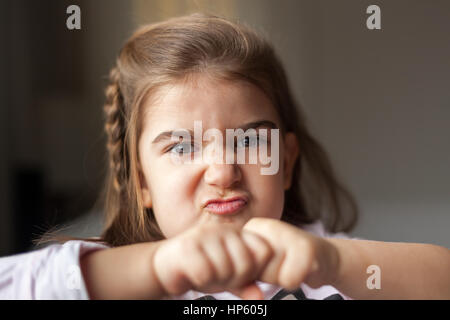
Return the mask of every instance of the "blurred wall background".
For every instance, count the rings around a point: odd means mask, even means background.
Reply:
[[[69,224],[68,233],[87,236],[98,235],[102,218],[93,207],[102,183],[105,154],[102,117],[103,93],[109,70],[122,44],[138,25],[197,11],[207,11],[243,21],[269,36],[284,62],[294,93],[307,115],[312,131],[327,149],[339,176],[354,194],[360,207],[359,223],[351,235],[375,240],[437,243],[450,248],[450,169],[450,138],[450,1],[402,0],[395,1],[333,0],[217,0],[213,1],[173,0],[99,0],[93,1],[39,0],[2,0],[0,4],[0,151],[0,256],[32,249],[31,239],[54,225]],[[69,31],[66,27],[66,9],[72,3],[81,7],[81,30]],[[366,8],[373,3],[381,7],[381,30],[368,30]]]

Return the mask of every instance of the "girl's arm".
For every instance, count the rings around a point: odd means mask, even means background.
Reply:
[[[304,282],[312,288],[318,288],[324,285],[331,285],[347,296],[354,299],[450,299],[450,249],[430,244],[399,243],[320,237],[289,224],[275,219],[259,218],[253,218],[243,227],[246,231],[255,233],[266,239],[273,249],[275,259],[272,259],[262,273],[262,280],[271,283],[278,284],[290,290],[296,288]],[[371,280],[378,275],[366,272],[372,264],[380,268],[380,289],[372,288]]]
[[[85,255],[80,259],[80,263],[83,276],[90,299],[159,299],[164,297],[165,293],[154,272],[153,263],[153,257],[156,250],[163,241],[134,244],[90,253]]]
[[[331,285],[346,295],[355,299],[450,299],[450,249],[430,244],[402,243],[343,239],[330,238],[326,239],[337,248],[339,259],[339,265],[335,279]],[[372,265],[378,266],[380,271],[380,289],[374,288],[369,290],[367,283],[369,277],[376,276],[373,272],[368,273],[367,268]]]
[[[244,299],[263,299],[263,294],[255,283],[258,271],[262,269],[272,256],[271,246],[258,236],[242,233],[234,228],[215,224],[210,225],[197,225],[174,237],[166,240],[129,245],[100,251],[84,255],[80,260],[85,285],[91,299],[159,299],[167,297],[180,295],[191,289],[212,293],[227,290]]]

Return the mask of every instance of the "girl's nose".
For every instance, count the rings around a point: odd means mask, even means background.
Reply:
[[[222,188],[228,188],[241,180],[241,172],[237,164],[225,164],[215,163],[209,165],[205,173],[204,178],[206,183]]]

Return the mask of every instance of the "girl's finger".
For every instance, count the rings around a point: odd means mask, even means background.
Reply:
[[[280,285],[280,273],[283,263],[284,259],[285,261],[286,253],[282,250],[275,250],[275,251],[273,255],[262,271],[259,278],[261,281],[273,284]]]
[[[215,276],[215,271],[208,258],[202,248],[198,246],[194,248],[190,248],[188,252],[185,253],[184,257],[189,257],[188,260],[182,263],[184,274],[186,274],[190,282],[194,285],[196,289],[200,289],[208,285]]]
[[[259,278],[260,273],[264,270],[267,264],[273,256],[274,252],[269,244],[266,240],[254,233],[245,231],[241,233],[244,241],[247,245],[253,255],[255,262],[256,267],[255,268],[255,273]]]
[[[264,295],[260,288],[254,282],[242,288],[229,290],[231,293],[243,299],[244,300],[264,300]]]
[[[233,279],[228,283],[231,288],[236,287],[241,287],[250,281],[253,274],[255,264],[253,256],[243,240],[238,234],[232,232],[227,234],[224,238],[228,254],[231,259],[234,271],[233,275]]]
[[[232,277],[233,273],[233,266],[229,256],[227,252],[227,249],[223,239],[219,237],[210,237],[206,242],[202,243],[203,250],[208,257],[215,270],[217,282],[222,283],[228,280]]]

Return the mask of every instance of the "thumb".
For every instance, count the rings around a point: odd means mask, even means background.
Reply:
[[[255,282],[252,283],[247,285],[241,288],[235,289],[230,290],[231,293],[237,296],[238,296],[244,300],[264,300],[264,295],[261,290],[256,284]]]

